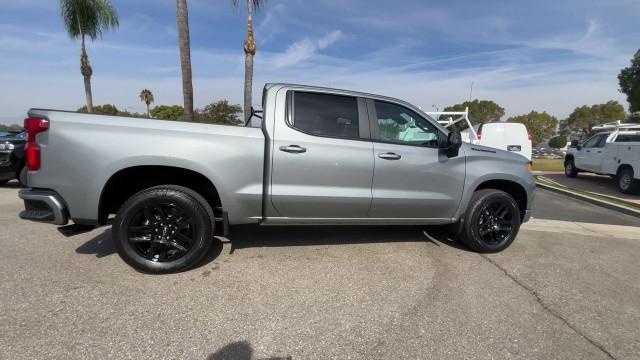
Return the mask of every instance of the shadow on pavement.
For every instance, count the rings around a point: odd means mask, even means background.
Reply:
[[[231,242],[230,255],[237,249],[260,247],[278,247],[301,246],[358,244],[367,243],[422,242],[430,242],[437,246],[443,243],[456,248],[468,250],[455,242],[452,238],[443,228],[435,226],[426,227],[422,226],[277,226],[271,227],[254,225],[231,226],[228,238]],[[75,253],[95,256],[101,258],[116,253],[112,238],[112,230],[108,227],[105,231],[92,238],[77,248]],[[223,243],[221,239],[216,237],[208,253],[196,268],[203,266],[213,261],[222,253]]]
[[[210,355],[206,360],[252,360],[253,350],[249,342],[245,341],[238,341],[226,345]],[[277,357],[261,358],[257,360],[290,360],[293,358],[290,356],[283,357]]]
[[[101,258],[115,253],[116,252],[111,236],[111,229],[109,228],[102,233],[96,236],[85,243],[76,249],[76,253],[81,254],[85,254],[90,255],[94,254],[97,258]]]
[[[423,242],[428,239],[423,232],[425,227],[413,226],[273,226],[244,225],[231,227],[228,236],[231,242],[232,248],[231,252],[236,249],[258,247],[304,246],[372,243],[413,242]]]
[[[25,188],[16,181],[11,181],[5,184],[1,185],[0,184],[0,188],[13,189],[18,189]]]
[[[107,228],[102,232],[77,248],[75,253],[87,255],[94,255],[98,258],[100,258],[117,253],[113,241],[111,228]],[[214,238],[213,243],[208,253],[200,262],[200,263],[191,269],[195,269],[205,265],[216,259],[222,251],[223,245],[221,240],[217,238]]]

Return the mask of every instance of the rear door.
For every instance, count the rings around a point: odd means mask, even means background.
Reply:
[[[369,127],[364,100],[353,96],[316,92],[288,90],[287,95],[287,112],[285,121],[277,121],[275,125],[272,165],[271,202],[280,217],[316,219],[365,218],[371,204],[371,188],[373,173],[373,146],[369,138]]]
[[[373,201],[369,216],[373,218],[400,219],[447,219],[452,217],[457,209],[462,194],[465,177],[465,160],[462,151],[458,157],[448,158],[438,147],[438,138],[445,136],[432,122],[401,104],[376,100],[368,100],[368,111],[371,121],[371,135],[374,142],[374,176],[372,190]]]

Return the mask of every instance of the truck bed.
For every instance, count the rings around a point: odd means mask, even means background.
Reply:
[[[197,172],[207,177],[217,185],[221,199],[232,223],[256,222],[261,213],[262,205],[264,150],[264,136],[259,128],[97,115],[42,109],[31,109],[28,115],[49,119],[49,131],[38,135],[38,141],[41,145],[42,168],[29,174],[29,185],[34,188],[45,187],[59,193],[66,202],[70,217],[77,220],[98,218],[98,207],[105,184],[120,171],[137,165],[175,167]]]

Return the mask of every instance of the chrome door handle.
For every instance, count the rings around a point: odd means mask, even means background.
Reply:
[[[302,147],[298,145],[291,145],[287,146],[281,146],[279,147],[280,151],[291,153],[302,153],[306,152],[306,148]]]
[[[392,152],[388,152],[386,153],[382,153],[378,154],[378,158],[379,157],[386,160],[397,160],[401,159],[401,155]]]

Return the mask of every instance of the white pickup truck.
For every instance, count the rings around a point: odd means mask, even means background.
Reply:
[[[565,175],[569,177],[576,177],[579,172],[590,172],[603,175],[609,175],[616,179],[618,189],[624,194],[637,194],[640,190],[640,124],[607,124],[593,128],[597,133],[581,144],[574,140],[565,157]]]

